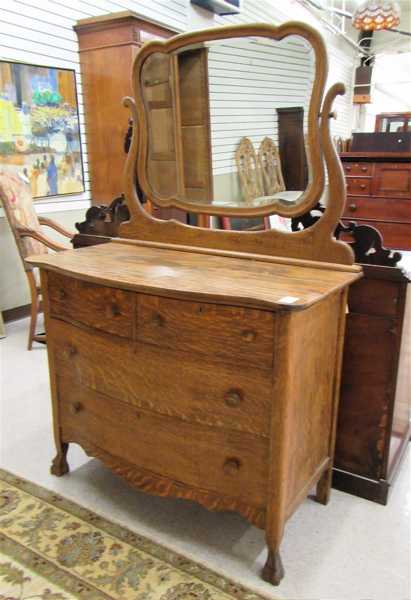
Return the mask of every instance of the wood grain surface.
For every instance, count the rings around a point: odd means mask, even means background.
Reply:
[[[71,379],[60,376],[58,386],[61,399],[60,409],[63,440],[67,427],[68,437],[72,437],[69,432],[75,432],[98,447],[108,449],[112,455],[184,483],[237,498],[241,501],[264,507],[267,494],[268,448],[267,440],[242,433],[224,431],[155,414],[105,396],[95,391],[80,386]],[[186,447],[190,438],[190,450]]]
[[[75,278],[117,288],[128,289],[163,296],[269,309],[296,310],[305,308],[360,278],[359,268],[353,272],[313,268],[210,255],[205,256],[195,252],[182,252],[168,248],[154,248],[117,243],[110,243],[66,252],[59,255],[36,256],[28,259],[31,264],[69,275]]]
[[[226,364],[214,356],[209,356],[207,361],[201,352],[180,353],[177,347],[174,351],[138,343],[134,345],[125,340],[71,325],[51,318],[48,328],[55,340],[54,356],[58,373],[70,376],[80,384],[123,402],[151,410],[160,414],[178,417],[187,422],[208,424],[230,430],[251,432],[258,435],[267,436],[269,432],[268,416],[273,405],[272,392],[272,372]],[[207,343],[207,337],[199,333],[199,347]]]

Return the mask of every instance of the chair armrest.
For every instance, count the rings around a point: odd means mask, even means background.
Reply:
[[[75,234],[75,232],[71,232],[69,231],[53,220],[49,218],[40,216],[38,217],[40,225],[47,226],[53,229],[62,235],[70,239],[72,239]]]
[[[61,251],[70,249],[70,247],[60,244],[49,238],[42,233],[27,227],[17,226],[16,229],[18,233],[21,237],[30,237],[39,241],[49,248],[56,251]]]

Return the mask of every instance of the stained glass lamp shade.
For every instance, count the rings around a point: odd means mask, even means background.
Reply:
[[[390,29],[396,27],[400,21],[400,11],[399,4],[394,1],[387,1],[367,0],[359,5],[353,16],[353,27],[362,31],[373,30]]]

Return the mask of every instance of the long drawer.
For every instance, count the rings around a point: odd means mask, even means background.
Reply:
[[[104,450],[111,455],[148,470],[194,487],[212,491],[242,500],[257,506],[265,506],[267,497],[269,444],[267,439],[236,432],[228,432],[157,415],[110,398],[81,386],[70,378],[60,376],[58,380],[59,409],[63,440],[89,443]]]
[[[238,367],[220,362],[208,363],[191,354],[130,341],[78,327],[52,318],[49,325],[54,355],[58,372],[71,377],[80,384],[127,403],[155,411],[160,414],[174,416],[186,421],[206,424],[230,430],[244,431],[263,436],[268,435],[270,418],[273,408],[271,372],[258,369]]]
[[[411,223],[411,199],[403,199],[368,197],[348,196],[344,213],[344,217],[353,219],[360,218],[372,219],[395,222]]]

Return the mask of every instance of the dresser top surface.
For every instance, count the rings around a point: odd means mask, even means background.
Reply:
[[[243,306],[274,310],[300,310],[317,302],[326,296],[345,287],[361,276],[361,269],[355,266],[343,268],[320,263],[314,266],[297,264],[295,260],[275,262],[271,257],[259,257],[255,255],[229,256],[217,254],[178,250],[167,247],[154,247],[118,241],[80,249],[29,257],[28,262],[38,267],[59,272],[79,279],[107,286],[155,295],[200,301]]]

